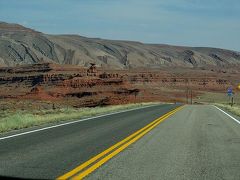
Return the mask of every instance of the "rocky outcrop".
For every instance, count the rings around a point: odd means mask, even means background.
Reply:
[[[0,97],[4,98],[21,99],[29,99],[53,101],[57,101],[77,107],[128,103],[131,102],[156,101],[162,101],[179,102],[184,101],[186,94],[186,90],[190,89],[194,92],[194,96],[201,92],[207,91],[220,92],[225,92],[227,88],[231,86],[235,87],[239,79],[239,73],[216,72],[212,71],[200,70],[191,71],[190,69],[186,69],[183,71],[169,70],[149,71],[143,71],[137,70],[133,71],[125,70],[106,70],[99,68],[97,68],[93,65],[88,68],[81,68],[74,66],[60,66],[48,63],[39,64],[20,66],[14,68],[6,67],[0,68],[0,89],[1,87]]]

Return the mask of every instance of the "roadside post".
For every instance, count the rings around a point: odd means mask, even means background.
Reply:
[[[233,106],[234,102],[233,95],[231,98],[231,108]]]

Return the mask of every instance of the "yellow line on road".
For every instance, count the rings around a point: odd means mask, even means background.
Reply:
[[[181,109],[182,109],[182,106],[181,106],[172,111],[171,111],[157,119],[152,122],[146,126],[139,130],[134,133],[116,144],[112,146],[106,150],[87,161],[74,169],[59,177],[56,179],[82,179],[95,170],[103,164],[122,151],[130,145],[135,142],[155,127],[170,116],[175,113]],[[92,165],[91,164],[103,157],[104,155],[105,156],[104,158]],[[81,171],[85,168],[87,168],[87,169],[83,171]],[[90,165],[91,165],[88,169],[87,167]],[[109,152],[114,151],[111,153]]]

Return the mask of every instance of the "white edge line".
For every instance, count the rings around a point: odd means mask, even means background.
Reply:
[[[227,113],[221,109],[214,105],[215,109],[216,108],[220,111],[224,113],[224,114],[228,116],[232,119],[239,124],[240,124],[240,121],[235,118]]]
[[[81,119],[65,123],[60,124],[47,127],[34,130],[21,133],[7,136],[5,137],[1,137],[0,140],[8,139],[11,138],[24,135],[32,133],[46,130],[54,128],[63,126],[76,123],[89,120],[98,118],[108,116],[122,113],[130,111],[139,110],[137,109],[142,109],[155,106],[159,105],[161,104],[155,104],[157,105],[153,105],[141,107],[127,110],[120,111],[107,114],[99,115],[94,117],[84,118],[86,119]]]

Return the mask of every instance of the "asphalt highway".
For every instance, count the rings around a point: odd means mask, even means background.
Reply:
[[[207,105],[193,105],[191,106],[186,106],[151,131],[138,141],[130,146],[124,151],[103,165],[98,169],[89,175],[86,179],[102,179],[106,180],[111,179],[121,179],[132,180],[134,179],[169,180],[240,180],[240,129],[239,117],[234,119],[228,116],[215,107]]]
[[[75,168],[124,139],[128,137],[140,129],[144,127],[149,131],[146,126],[150,123],[167,113],[179,107],[181,105],[158,105],[156,106],[148,107],[102,117],[90,119],[89,120],[66,125],[40,131],[36,131],[31,133],[19,135],[7,138],[0,137],[0,177],[15,177],[26,179],[54,179],[60,177]],[[100,177],[104,177],[102,173]]]
[[[159,105],[85,120],[41,130],[32,131],[24,130],[23,134],[12,135],[4,135],[0,136],[0,176],[27,179],[78,179],[85,178],[90,180],[95,179],[160,179],[168,180],[175,179],[205,179],[216,180],[220,179],[235,180],[240,179],[240,126],[239,117],[235,117],[211,105]]]

